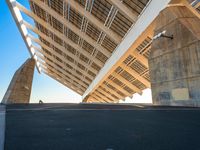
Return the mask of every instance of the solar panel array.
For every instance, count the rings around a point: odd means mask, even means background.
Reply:
[[[135,23],[135,22],[131,20],[120,10],[108,0],[71,0],[67,1],[61,0],[39,0],[41,1],[34,0],[30,0],[30,6],[31,10],[37,17],[33,17],[36,29],[31,31],[37,33],[38,38],[31,36],[34,43],[40,46],[35,46],[43,72],[44,72],[73,90],[82,95],[86,90],[101,69],[112,54],[113,52],[123,39],[129,30]],[[116,90],[116,87],[106,81],[104,82],[106,86],[102,85],[100,89],[105,90],[108,88],[115,91],[115,94],[110,91],[110,95],[116,98],[120,96],[123,97],[127,96],[127,93],[132,94],[136,92],[130,87],[124,84],[112,74],[109,78],[115,84],[119,85],[126,93],[121,92],[120,90]],[[124,0],[121,4],[130,10],[138,17],[148,2],[148,0]],[[130,55],[125,61],[124,65],[130,65],[131,68],[135,70],[149,81],[148,69],[140,62]],[[83,15],[84,13],[78,11],[76,7],[71,6],[70,2],[72,2],[85,10],[96,19],[112,33],[118,36],[119,41],[117,42],[112,35],[109,35],[103,31],[91,20]],[[125,79],[131,84],[141,90],[145,89],[146,86],[120,67],[117,68],[116,74]],[[144,50],[143,48],[152,39],[148,38],[137,48],[138,53],[145,56],[144,57],[148,58],[149,52]],[[70,27],[66,25],[70,23]],[[66,24],[62,23],[66,21]]]

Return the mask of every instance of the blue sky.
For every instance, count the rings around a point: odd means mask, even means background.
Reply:
[[[0,50],[1,54],[0,65],[0,101],[3,97],[11,80],[13,75],[18,68],[24,63],[26,59],[30,57],[30,55],[18,30],[13,18],[12,17],[6,2],[6,0],[0,0],[0,35],[1,33],[0,40]],[[35,68],[35,70],[33,82],[31,98],[31,102],[37,102],[41,99],[45,102],[81,102],[81,96],[44,74],[39,74]],[[133,99],[127,98],[125,102],[130,102],[128,103],[137,102],[151,102],[151,92],[149,89],[144,91],[144,93],[141,97],[137,94],[133,95]],[[28,0],[17,0],[22,4],[28,8]],[[33,22],[29,18],[23,15],[26,21]]]

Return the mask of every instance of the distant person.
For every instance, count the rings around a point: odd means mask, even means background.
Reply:
[[[41,100],[39,100],[39,104],[43,104],[43,101]]]

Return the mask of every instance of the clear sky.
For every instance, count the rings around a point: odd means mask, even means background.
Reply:
[[[0,61],[0,101],[1,101],[5,93],[15,71],[24,63],[26,59],[30,57],[30,56],[22,38],[12,17],[6,2],[6,0],[0,0],[0,56],[1,54]],[[35,68],[34,78],[33,82],[31,98],[31,102],[37,102],[41,99],[45,102],[80,102],[82,97],[53,79],[44,74],[39,74]],[[127,98],[125,102],[151,102],[151,90],[145,90],[142,97],[137,94],[133,96],[133,99]],[[28,6],[28,0],[18,0],[22,5]]]

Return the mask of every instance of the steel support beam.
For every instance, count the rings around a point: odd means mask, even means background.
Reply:
[[[43,46],[43,44],[39,39],[35,38],[34,37],[29,35],[32,40],[37,43],[41,45],[55,56],[59,57],[57,58],[61,58],[66,61],[64,61],[64,62],[69,65],[70,65],[73,69],[75,64],[69,61],[68,62],[65,58],[64,59],[62,55],[60,55],[53,50],[54,49],[47,47],[49,46],[45,46],[45,43]],[[85,76],[89,76],[91,77],[87,77],[93,79],[93,76],[90,76],[87,72],[86,70],[77,70],[79,71],[85,75]],[[43,53],[43,51],[38,48],[34,46],[33,47],[38,49],[36,50],[38,50]]]
[[[50,62],[50,61],[46,59],[45,62],[46,60],[46,66],[47,68],[56,69],[54,70],[58,72],[58,70],[63,73],[60,74],[64,79],[73,80],[75,81],[84,87],[85,88],[87,88],[87,85],[85,83],[81,82],[81,78],[79,81],[76,77],[75,79],[75,76],[68,74],[66,76],[66,73],[64,69],[57,66],[56,66],[54,62]],[[54,68],[51,67],[52,65],[53,67]],[[85,91],[85,89],[82,90]]]
[[[86,34],[82,32],[74,25],[70,22],[68,21],[59,14],[52,9],[51,9],[46,5],[43,2],[43,5],[38,6],[40,7],[46,11],[49,14],[61,22],[64,26],[68,28],[78,35],[80,37],[86,41],[91,45],[108,57],[112,54],[111,53],[100,45],[96,43],[96,41],[94,40]],[[17,2],[16,4],[19,9],[27,15],[32,18],[36,21],[38,22],[49,29],[50,28],[52,28],[51,25],[50,25],[43,20],[39,17],[27,9],[19,3]],[[55,28],[53,32],[54,34],[55,30]],[[61,39],[63,39],[62,37]]]
[[[146,67],[149,68],[148,59],[144,56],[140,54],[134,50],[132,51],[131,51],[130,55],[132,55],[134,57],[142,64]]]
[[[77,92],[77,93],[81,95],[84,93],[72,87],[75,86],[70,83],[67,83],[68,81],[61,79],[58,77],[57,76],[57,75],[50,73],[46,70],[42,68],[42,72],[48,76],[49,76],[63,85],[72,90]]]
[[[98,59],[96,58],[86,51],[81,47],[70,40],[65,38],[68,38],[62,35],[62,34],[57,31],[53,31],[55,30],[51,27],[47,28],[49,29],[46,28],[46,29],[51,31],[52,32],[57,36],[61,38],[62,38],[63,41],[67,44],[68,44],[75,49],[80,53],[86,57],[89,58],[93,57],[92,58],[93,62],[97,64],[97,65],[101,67],[105,64],[103,63]],[[55,47],[58,47],[59,49],[63,49],[66,48],[62,46],[53,41],[52,39],[40,31],[36,28],[32,26],[32,25],[25,21],[23,21],[25,26],[29,29],[31,30],[43,38],[48,41],[53,45],[55,45]]]
[[[111,100],[98,91],[95,91],[95,95],[96,95],[102,99],[103,100],[108,102],[112,102],[112,100]]]
[[[128,92],[124,89],[122,88],[124,87],[122,87],[117,84],[112,80],[111,79],[107,79],[106,82],[114,87],[118,90],[125,95],[130,96],[134,95],[132,94],[134,93],[130,93]]]
[[[110,0],[113,5],[118,8],[119,11],[120,9],[120,13],[121,12],[126,16],[130,19],[128,20],[134,21],[132,22],[136,22],[137,18],[138,18],[137,14],[134,13],[128,8],[119,0]]]
[[[53,62],[58,64],[62,67],[64,68],[69,72],[71,72],[75,74],[76,72],[73,70],[68,70],[64,64],[59,62],[59,61],[55,59],[51,56],[48,55],[47,57],[41,50],[40,51],[44,54],[42,55],[45,55],[46,58],[44,58],[41,58],[45,60],[44,61],[47,63],[51,63],[49,64],[53,63],[51,62],[47,59],[45,59],[47,58],[50,58]],[[71,76],[71,79],[81,78],[83,76],[79,75],[79,77],[78,77],[74,75],[74,76],[69,74],[66,76]],[[60,68],[57,66],[55,66],[55,68],[64,70],[65,71],[64,69]],[[84,81],[88,84],[89,84],[89,81]],[[39,50],[38,48],[35,49]],[[66,75],[65,72],[64,74]],[[81,81],[76,81],[79,82]]]
[[[133,69],[132,68],[128,66],[123,63],[119,66],[122,68],[122,69],[129,73],[135,78],[145,85],[146,87],[150,88],[150,82],[146,79],[143,77]]]
[[[112,76],[120,81],[131,89],[137,93],[142,94],[142,93],[141,89],[140,89],[131,83],[119,74],[118,75],[115,71],[114,73],[113,71]]]
[[[104,66],[99,73],[95,78],[86,91],[83,96],[83,100],[89,93],[91,93],[108,77],[118,66],[118,64],[121,64],[131,51],[135,50],[137,46],[141,43],[141,39],[145,39],[149,34],[153,35],[153,31],[154,27],[151,26],[153,21],[158,15],[161,10],[167,6],[170,1],[171,0],[166,0],[164,1],[160,1],[159,3],[156,1],[151,1],[138,19],[135,25],[133,26],[124,39],[117,48]]]
[[[78,4],[78,3],[73,0],[65,0],[68,4],[83,16],[85,17],[93,24],[105,33],[106,33],[107,36],[111,38],[111,39],[117,43],[120,43],[122,39],[121,39],[119,35],[116,34],[116,33],[109,29],[101,22],[89,12]],[[40,1],[34,0],[32,1],[37,2],[38,2]],[[40,3],[42,3],[41,1]]]
[[[108,87],[108,86],[104,84],[100,86],[105,89],[107,89],[105,90],[112,94],[119,99],[124,99],[124,97],[119,94],[114,90]],[[116,98],[115,97],[115,99],[116,99]]]
[[[30,37],[27,37],[28,32],[24,24],[23,25],[23,20],[22,16],[18,7],[16,7],[17,2],[15,1],[17,0],[6,0],[7,3],[14,19],[19,31],[20,31],[20,33],[24,41],[26,46],[29,51],[31,58],[33,57],[35,59],[36,63],[36,67],[39,73],[41,73],[41,70],[39,62],[37,60],[37,56],[35,55],[35,51],[32,47],[31,49],[32,44],[29,38]]]
[[[50,43],[55,47],[62,51],[64,53],[72,58],[77,62],[81,64],[86,68],[95,74],[96,74],[99,72],[93,68],[89,67],[91,68],[88,68],[88,63],[85,62],[80,59],[75,55],[70,52],[66,53],[66,51],[67,49],[63,46],[60,45],[54,41],[49,37],[47,36],[43,33],[38,30],[26,22],[25,25],[34,32],[36,33],[41,37]],[[42,47],[47,48],[48,46],[41,42],[40,43],[40,44]],[[59,56],[62,57],[63,59],[63,56]]]
[[[109,93],[101,88],[98,88],[98,91],[102,93],[107,97],[113,101],[118,100],[114,97]]]

